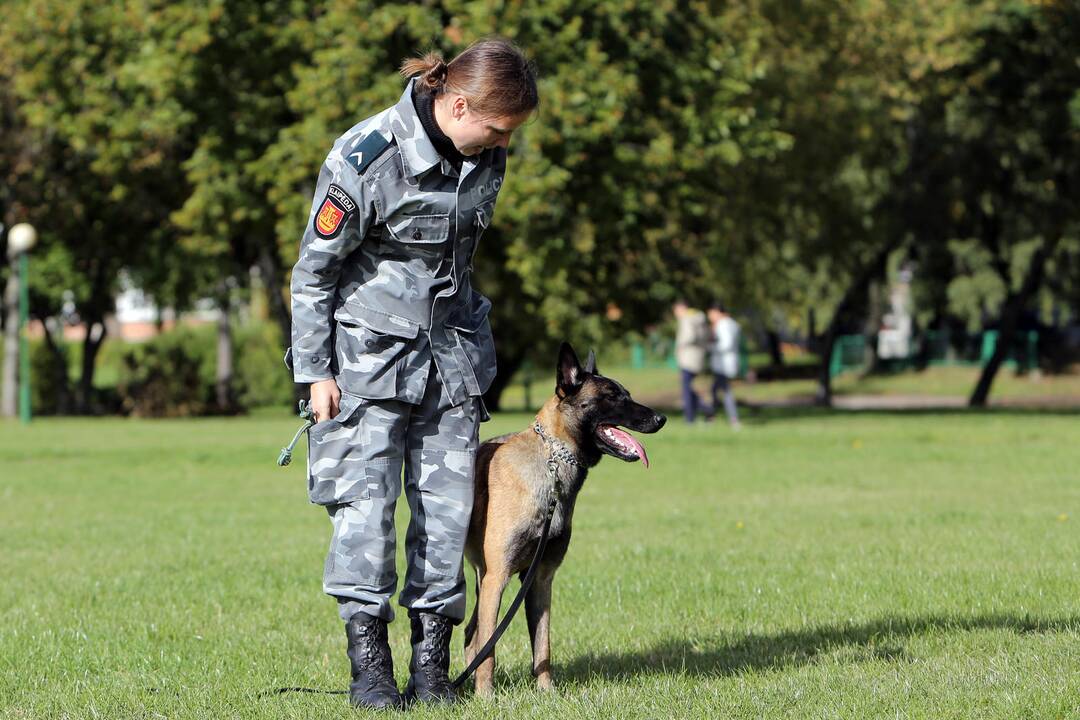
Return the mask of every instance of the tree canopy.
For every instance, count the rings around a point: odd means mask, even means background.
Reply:
[[[477,255],[476,286],[492,297],[502,381],[529,356],[545,365],[559,339],[599,343],[661,321],[678,295],[700,304],[718,298],[800,327],[809,306],[823,322],[826,356],[831,339],[864,314],[867,286],[899,252],[920,262],[919,293],[951,318],[1004,317],[1034,303],[1077,305],[1074,152],[1080,117],[1077,72],[1079,9],[1066,1],[942,0],[828,2],[651,0],[385,3],[368,0],[315,1],[10,0],[0,10],[0,164],[2,221],[30,220],[41,230],[33,304],[40,317],[57,313],[63,290],[71,290],[84,321],[101,324],[123,272],[161,301],[182,306],[197,296],[223,297],[224,281],[243,284],[255,264],[271,287],[271,305],[283,330],[289,327],[284,293],[319,166],[335,136],[396,100],[404,84],[395,71],[403,59],[433,48],[450,57],[478,38],[500,33],[523,46],[540,67],[541,108],[515,136],[498,211]],[[89,387],[95,347],[84,353],[84,389]],[[1035,260],[1042,266],[1027,293],[1021,292]]]

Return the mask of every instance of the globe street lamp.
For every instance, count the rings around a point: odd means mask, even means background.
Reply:
[[[29,349],[26,334],[29,315],[28,268],[28,255],[37,240],[36,230],[29,223],[19,223],[12,227],[8,235],[8,255],[13,261],[18,260],[19,308],[19,345],[20,367],[19,396],[19,414],[23,423],[29,423],[31,419],[31,403]]]

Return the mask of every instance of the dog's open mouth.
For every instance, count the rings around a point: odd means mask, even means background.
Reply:
[[[649,468],[649,460],[643,445],[629,433],[613,425],[602,424],[597,427],[596,434],[601,444],[609,450],[612,455],[629,462],[640,459],[645,467]]]

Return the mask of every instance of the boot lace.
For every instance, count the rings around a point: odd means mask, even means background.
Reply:
[[[364,663],[365,669],[373,671],[381,676],[389,660],[384,644],[379,641],[378,628],[373,624],[368,625],[357,625],[356,630],[357,642],[360,658]]]
[[[435,670],[441,674],[443,668],[447,667],[449,663],[449,640],[452,629],[448,623],[435,621],[429,623],[425,628],[425,636],[419,660],[419,666],[426,670]]]

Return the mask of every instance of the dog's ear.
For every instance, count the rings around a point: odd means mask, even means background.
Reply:
[[[596,363],[596,356],[594,350],[590,349],[590,351],[583,368],[584,372],[595,375],[598,374]]]
[[[581,387],[584,381],[583,374],[577,355],[569,343],[563,342],[560,348],[557,369],[557,382],[556,391],[560,398],[576,393]]]

